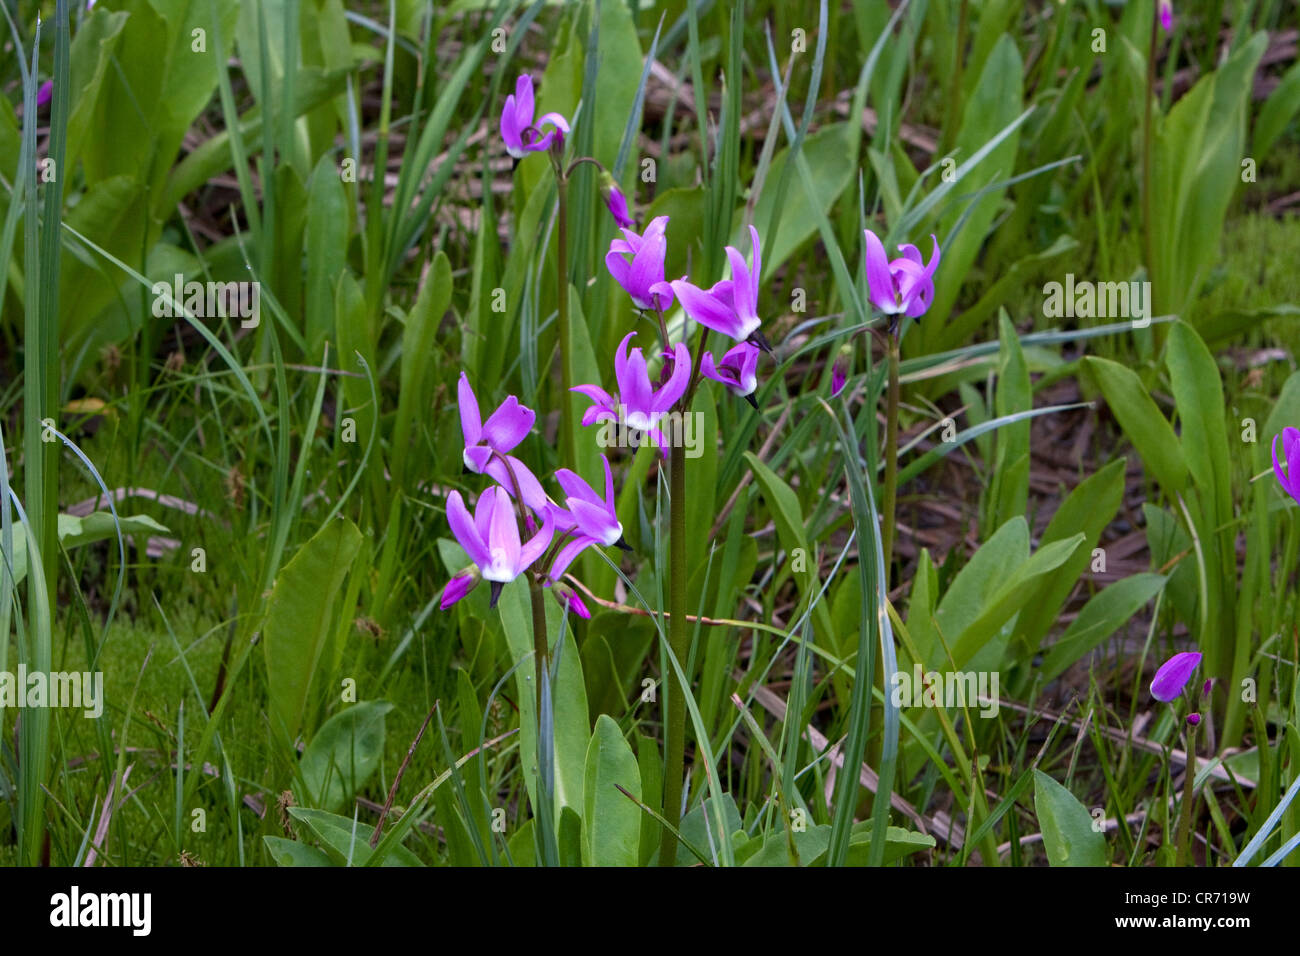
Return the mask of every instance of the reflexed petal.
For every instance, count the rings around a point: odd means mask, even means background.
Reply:
[[[645,303],[644,307],[651,307],[650,287],[656,283],[664,281],[664,263],[667,246],[666,239],[661,236],[656,236],[643,242],[632,263],[629,280],[631,288],[627,289],[635,300],[640,300],[638,304]]]
[[[515,396],[510,395],[488,419],[483,428],[483,436],[491,447],[502,453],[508,452],[519,444],[532,429],[536,417],[534,411],[520,404]]]
[[[640,348],[632,348],[630,352],[618,381],[621,398],[629,413],[640,411],[648,414],[653,410],[654,394],[644,356]]]
[[[598,421],[607,420],[617,420],[617,416],[615,412],[598,405],[592,405],[585,411],[581,420],[582,427],[588,427]]]
[[[481,416],[476,398],[468,380],[466,373],[462,371],[458,385],[458,403],[463,435],[466,446],[477,444],[482,436]]]
[[[594,539],[584,535],[579,537],[563,546],[555,558],[548,572],[549,577],[554,581],[559,580],[572,562],[583,550],[596,543]]]
[[[756,311],[758,298],[762,275],[762,269],[761,246],[758,232],[754,226],[750,224],[749,229],[752,242],[752,267],[751,272],[752,300]]]
[[[511,579],[517,575],[521,549],[518,525],[513,505],[509,496],[502,487],[496,486],[483,493],[489,500],[489,527],[487,543],[494,567],[499,571],[502,562],[511,572]],[[485,570],[484,576],[491,580],[489,572]]]
[[[555,478],[569,498],[597,505],[603,505],[601,499],[591,487],[576,473],[570,469],[560,468],[555,471]]]
[[[756,390],[757,384],[756,375],[760,352],[759,347],[745,341],[731,350],[724,357],[724,362],[736,369],[738,379],[740,386],[739,394],[743,396],[751,393]]]
[[[621,341],[616,350],[615,357],[615,373],[616,381],[621,383],[627,367],[628,360],[627,356],[628,350],[628,344],[635,335],[635,332],[629,332]]]
[[[472,561],[481,567],[490,562],[490,557],[485,544],[458,491],[452,491],[447,497],[446,512],[449,525],[455,538]]]
[[[940,248],[937,242],[937,237],[932,234],[932,253],[930,261],[925,265],[925,276],[927,279],[932,277],[940,263],[941,257],[941,253]]]
[[[604,500],[611,514],[614,514],[615,504],[612,471],[607,457],[602,453],[602,461],[604,466],[605,480],[605,496]]]
[[[731,267],[733,300],[732,304],[735,311],[740,318],[746,318],[756,313],[756,303],[753,297],[753,287],[744,258],[735,248],[728,246],[725,251]]]
[[[563,534],[576,528],[576,522],[571,513],[557,504],[549,503],[546,510],[550,513],[556,534]]]
[[[635,295],[630,279],[632,266],[625,256],[612,248],[619,242],[615,240],[605,258],[606,268],[618,284],[630,295]]]
[[[1271,449],[1273,465],[1275,476],[1280,485],[1289,493],[1290,489],[1288,478],[1289,477],[1283,470],[1277,454],[1277,440],[1282,434],[1274,436],[1271,443]],[[1284,455],[1285,453],[1285,439],[1284,441]]]
[[[914,317],[923,313],[933,297],[934,286],[930,279],[930,271],[909,259],[898,259],[893,265],[893,274],[897,284],[898,298],[907,314]],[[922,305],[917,306],[918,300]]]
[[[566,119],[560,114],[556,112],[548,112],[538,119],[535,125],[540,128],[546,125],[552,125],[566,135],[570,133],[570,128]]]
[[[898,248],[905,258],[919,265],[923,265],[923,259],[919,250],[915,245],[908,243],[900,243]],[[891,270],[893,265],[891,261]]]
[[[520,549],[516,575],[526,570],[541,557],[550,544],[555,532],[555,515],[550,509],[546,509],[542,528]]]
[[[728,369],[715,367],[714,359],[711,353],[706,351],[701,358],[700,372],[703,376],[727,386],[729,388],[739,388],[739,381]]]
[[[525,505],[535,512],[542,513],[546,508],[549,500],[538,480],[523,462],[513,456],[506,455],[504,463],[499,456],[493,456],[484,472],[494,479],[513,499],[515,492],[515,483],[518,483],[520,494]]]
[[[599,406],[612,411],[614,403],[613,397],[599,386],[592,384],[573,386],[570,390],[586,396]]]
[[[532,124],[535,109],[534,92],[531,77],[527,74],[521,74],[517,79],[514,97],[516,109],[521,129]]]
[[[1300,502],[1300,430],[1288,426],[1279,434],[1283,441],[1284,456],[1286,461],[1286,472],[1284,473],[1276,449],[1278,435],[1274,436],[1271,448],[1275,476],[1285,492]]]
[[[1288,426],[1283,429],[1283,445],[1287,459],[1288,473],[1293,488],[1300,491],[1300,429]]]
[[[719,300],[712,292],[706,292],[684,280],[675,280],[669,284],[686,313],[699,324],[709,329],[733,338],[742,338],[738,334],[740,324],[733,309]]]
[[[871,302],[882,311],[891,314],[900,311],[896,298],[893,278],[889,266],[889,261],[882,244],[877,236],[870,230],[864,230],[865,248],[865,268]]]
[[[621,536],[622,530],[617,521],[611,523],[608,511],[601,505],[596,505],[586,501],[571,498],[568,503],[579,530],[584,534],[610,544]]]
[[[661,236],[665,235],[667,226],[670,220],[669,216],[664,215],[656,217],[650,221],[643,234],[643,238],[647,239],[657,235]]]
[[[719,303],[732,312],[735,313],[734,290],[734,285],[731,279],[726,279],[716,282],[707,292]]]
[[[515,95],[511,94],[506,99],[500,122],[500,132],[508,154],[517,159],[526,155],[522,140],[522,134],[524,127],[520,122]]]
[[[683,396],[689,384],[692,360],[689,351],[684,343],[678,343],[675,348],[673,371],[668,381],[653,397],[653,412],[666,412]]]
[[[550,149],[552,142],[556,135],[556,131],[552,130],[540,136],[530,142],[525,144],[525,150],[529,152],[543,152]]]

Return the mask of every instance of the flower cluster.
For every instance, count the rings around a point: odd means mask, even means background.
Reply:
[[[661,386],[655,388],[640,348],[627,349],[634,332],[622,339],[615,360],[616,395],[592,383],[573,388],[596,403],[583,416],[583,426],[610,419],[647,433],[666,454],[666,441],[656,424],[687,393],[695,363],[688,348],[680,341],[670,349],[662,316],[677,301],[689,317],[705,328],[735,340],[736,344],[718,358],[710,350],[701,352],[698,369],[703,376],[719,383],[757,408],[753,395],[757,388],[757,368],[760,349],[770,350],[759,331],[761,320],[757,313],[762,250],[757,230],[749,226],[753,255],[752,268],[735,247],[725,247],[732,275],[704,291],[684,278],[668,282],[665,276],[668,216],[654,218],[640,235],[620,222],[622,237],[612,241],[605,258],[607,270],[639,310],[658,313],[663,331],[665,363]],[[611,204],[610,209],[618,220],[620,212]]]
[[[466,471],[487,476],[497,482],[479,495],[472,516],[459,491],[448,493],[446,511],[451,531],[473,564],[453,576],[441,596],[440,607],[445,610],[470,593],[480,580],[488,581],[491,589],[490,607],[495,607],[503,586],[529,571],[564,604],[586,619],[591,615],[577,594],[567,587],[555,587],[573,560],[590,546],[624,546],[622,526],[617,519],[612,472],[606,458],[604,494],[598,494],[574,471],[559,468],[554,476],[564,493],[563,504],[548,495],[533,472],[511,453],[531,431],[537,415],[511,395],[483,422],[477,400],[466,374],[462,372],[457,392],[464,445],[462,459]],[[531,537],[525,542],[520,533],[520,522]]]
[[[532,152],[548,152],[562,184],[579,163],[589,162],[601,169],[600,194],[622,235],[610,242],[604,265],[638,310],[658,317],[661,367],[654,378],[645,352],[630,345],[637,332],[627,332],[614,354],[614,393],[593,382],[571,387],[592,402],[581,418],[582,426],[611,421],[646,434],[667,457],[669,441],[660,427],[667,414],[686,410],[699,376],[717,382],[756,408],[760,351],[773,351],[762,334],[759,310],[763,260],[760,233],[749,224],[749,256],[731,245],[724,248],[729,274],[705,290],[684,276],[670,281],[666,276],[669,216],[657,216],[638,234],[633,209],[611,174],[589,157],[578,158],[565,170],[562,161],[569,121],[553,111],[536,119],[532,78],[521,74],[500,115],[500,133],[507,152],[517,160]],[[504,584],[531,570],[545,587],[552,587],[585,548],[623,545],[609,462],[604,458],[604,495],[596,493],[577,473],[561,467],[554,475],[565,495],[563,505],[550,497],[530,470],[512,453],[531,431],[537,416],[511,395],[484,421],[467,376],[462,372],[458,392],[466,471],[490,477],[496,484],[480,495],[472,517],[459,492],[450,492],[446,508],[451,529],[474,564],[452,578],[442,597],[443,609],[464,597],[481,580],[490,581],[494,606]],[[935,295],[933,279],[940,257],[937,238],[928,264],[914,245],[900,244],[901,257],[890,261],[879,237],[866,230],[865,271],[872,304],[884,315],[918,317],[928,309]],[[702,329],[698,356],[691,356],[689,331],[673,344],[664,314],[676,304]],[[710,332],[731,340],[727,349],[716,353],[703,348]],[[837,363],[832,382],[836,394],[844,387],[844,370]],[[575,594],[568,598],[579,614],[588,615]],[[520,523],[531,536],[526,543],[520,534]]]

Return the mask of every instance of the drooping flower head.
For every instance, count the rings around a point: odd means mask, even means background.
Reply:
[[[1173,656],[1158,669],[1150,688],[1152,696],[1163,702],[1172,702],[1180,695],[1201,662],[1202,656],[1201,652],[1181,652]]]
[[[612,240],[605,261],[610,274],[628,294],[639,309],[664,311],[672,306],[674,299],[673,288],[664,278],[665,260],[667,248],[666,229],[670,217],[660,216],[651,221],[641,236],[625,226],[622,230],[624,238]]]
[[[567,495],[565,506],[551,505],[550,510],[557,533],[569,533],[575,537],[562,546],[549,571],[549,577],[554,581],[558,581],[572,561],[586,548],[591,545],[604,546],[622,545],[623,529],[617,517],[612,472],[608,459],[603,456],[605,480],[603,496],[594,491],[579,475],[568,469],[557,469],[555,477]]]
[[[1271,446],[1275,475],[1283,490],[1300,504],[1300,429],[1286,426],[1281,433],[1273,438]],[[1283,450],[1287,465],[1285,474],[1278,459],[1276,447],[1278,437],[1282,438]]]
[[[706,377],[721,383],[738,396],[746,399],[752,407],[758,408],[753,396],[757,386],[756,374],[760,351],[758,347],[748,342],[742,342],[725,353],[720,361],[716,362],[712,354],[706,351],[701,358],[700,372]]]
[[[752,242],[753,257],[752,267],[748,266],[743,255],[732,246],[725,247],[731,270],[731,278],[718,281],[706,292],[684,279],[672,281],[671,285],[687,315],[706,328],[728,336],[737,341],[745,341],[757,336],[761,321],[757,314],[757,307],[762,266],[760,242],[757,230],[751,225],[749,231]]]
[[[619,391],[613,396],[595,384],[574,386],[571,390],[589,397],[594,403],[584,414],[581,425],[586,426],[606,420],[622,423],[635,430],[647,433],[666,456],[668,442],[657,427],[660,420],[685,393],[691,373],[691,356],[685,344],[679,342],[672,353],[672,371],[667,381],[657,389],[651,381],[642,350],[638,347],[628,352],[628,343],[637,333],[627,333],[619,345],[615,358],[615,376]]]
[[[1164,31],[1168,33],[1172,31],[1173,23],[1173,19],[1172,4],[1171,0],[1158,0],[1158,9],[1160,24]]]
[[[492,584],[492,595],[490,606],[495,607],[502,586],[518,577],[542,555],[552,539],[555,521],[547,511],[542,528],[527,542],[522,545],[513,502],[501,486],[491,486],[480,495],[472,519],[458,491],[453,491],[448,495],[446,511],[448,522],[455,537],[478,570],[478,576]],[[445,590],[442,602],[444,608],[468,594],[478,580],[471,574],[468,581],[463,580],[465,574],[455,576]]]
[[[535,104],[531,76],[524,74],[518,77],[514,94],[507,96],[500,121],[500,132],[508,153],[516,159],[521,159],[530,152],[546,151],[557,136],[561,139],[570,132],[569,123],[559,113],[553,112],[545,114],[534,123]],[[541,128],[547,125],[554,128],[543,133]]]
[[[521,461],[508,453],[518,445],[532,429],[536,417],[534,411],[519,403],[512,394],[483,423],[477,401],[466,374],[462,371],[458,386],[459,411],[465,446],[462,457],[465,468],[471,472],[489,475],[513,496],[517,489],[529,507],[540,513],[545,507],[546,497],[537,479]]]
[[[913,319],[925,313],[932,303],[935,291],[932,278],[940,260],[940,252],[936,237],[932,235],[933,251],[929,264],[924,264],[919,250],[914,245],[903,243],[898,247],[904,256],[890,261],[880,240],[871,230],[865,230],[865,267],[870,299],[873,305],[882,312],[889,315],[905,314]]]
[[[626,197],[609,171],[602,170],[600,189],[603,200],[618,226],[623,229],[636,229],[636,223],[630,213],[629,205]]]

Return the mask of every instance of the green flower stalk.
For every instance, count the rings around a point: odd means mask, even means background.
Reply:
[[[1175,837],[1176,854],[1175,865],[1185,866],[1191,858],[1191,811],[1195,798],[1196,746],[1200,719],[1197,702],[1194,698],[1185,719],[1187,756],[1183,797]],[[1174,655],[1159,668],[1151,684],[1150,690],[1153,698],[1166,703],[1173,703],[1179,699],[1202,660],[1201,652],[1183,652]],[[1207,680],[1202,691],[1206,693],[1211,685]]]
[[[891,568],[895,535],[898,440],[898,414],[900,397],[899,360],[901,333],[899,317],[903,315],[917,319],[928,310],[934,296],[933,275],[940,261],[940,251],[936,237],[932,235],[933,251],[929,263],[924,263],[920,252],[913,244],[899,244],[902,257],[889,261],[882,241],[870,230],[865,230],[865,269],[871,303],[881,312],[891,317],[886,344],[888,368],[886,411],[885,471],[882,498],[882,543],[887,579]]]

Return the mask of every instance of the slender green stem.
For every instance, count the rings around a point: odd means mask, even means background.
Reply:
[[[681,449],[672,449],[670,460],[670,482],[669,647],[683,669],[686,665],[689,641],[686,614],[686,475],[686,459]],[[686,710],[685,699],[686,689],[678,679],[672,667],[668,683],[664,780],[662,816],[676,828],[679,822],[684,769]],[[662,831],[659,859],[660,866],[674,866],[678,841],[666,826]]]
[[[575,432],[567,410],[572,399],[572,372],[569,360],[569,345],[570,341],[568,292],[569,288],[567,247],[567,200],[568,178],[557,169],[558,208],[557,239],[557,315],[562,394],[561,407],[567,411],[561,416],[560,429],[560,445],[565,461],[571,466],[576,466],[577,461]]]
[[[1195,797],[1196,747],[1198,726],[1193,724],[1187,732],[1187,758],[1185,783],[1176,838],[1177,855],[1175,862],[1177,866],[1187,865],[1191,860],[1191,810]]]
[[[888,364],[888,376],[886,414],[885,471],[882,504],[883,523],[882,540],[886,576],[888,581],[891,572],[896,520],[896,500],[898,441],[898,423],[900,388],[899,375],[899,333],[895,330],[887,334]]]
[[[1163,291],[1157,281],[1157,271],[1154,257],[1152,187],[1153,99],[1155,95],[1155,62],[1157,50],[1157,24],[1153,22],[1147,62],[1147,81],[1144,116],[1142,152],[1142,207],[1144,224],[1143,241],[1148,277],[1152,284],[1153,295]]]

